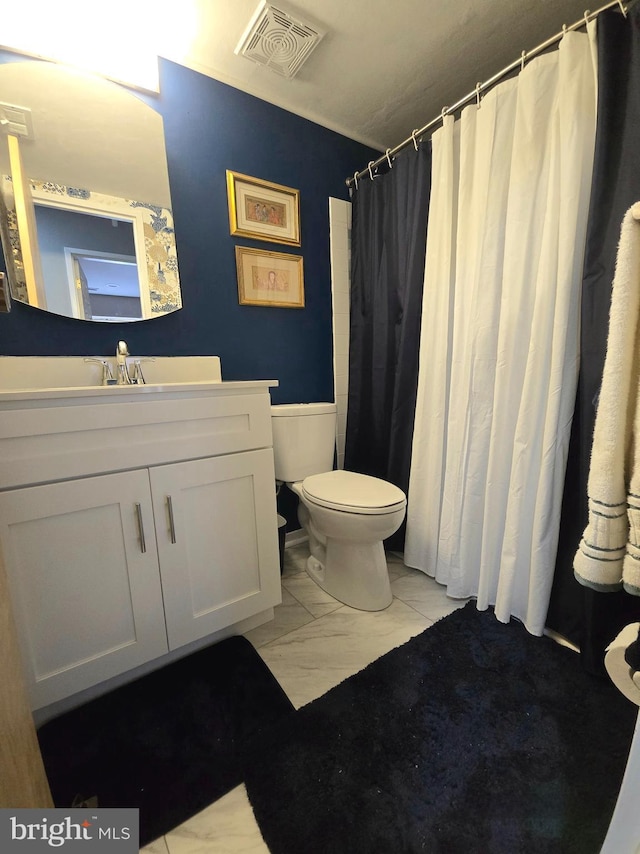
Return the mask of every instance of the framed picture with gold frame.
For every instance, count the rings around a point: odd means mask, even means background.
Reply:
[[[231,235],[300,246],[299,190],[298,190],[227,170],[226,172],[230,229]]]
[[[240,305],[253,305],[296,308],[304,308],[304,291],[303,256],[261,250],[252,248],[235,246],[239,301]]]

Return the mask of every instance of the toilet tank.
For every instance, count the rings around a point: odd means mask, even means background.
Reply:
[[[312,403],[308,404],[271,405],[275,470],[276,479],[288,483],[301,481],[307,476],[332,470],[336,435],[336,405],[332,403]]]

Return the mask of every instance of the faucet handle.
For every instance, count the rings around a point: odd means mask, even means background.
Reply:
[[[141,366],[141,359],[135,359],[134,362],[133,374],[130,381],[134,384],[147,384],[143,374]]]
[[[155,362],[157,357],[141,357],[134,360],[134,367],[132,379],[132,382],[136,384],[147,384],[142,370],[141,363],[146,362]]]
[[[122,340],[120,340],[117,345],[116,352],[116,356],[126,356],[130,355],[128,349],[126,342]]]
[[[105,385],[111,385],[116,383],[116,380],[113,374],[112,370],[111,365],[107,360],[103,360],[103,378]]]
[[[102,385],[108,386],[116,383],[110,364],[107,360],[98,358],[86,357],[84,360],[85,363],[96,363],[102,365]]]

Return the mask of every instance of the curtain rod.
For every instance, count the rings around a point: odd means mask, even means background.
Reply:
[[[605,11],[614,7],[618,7],[626,19],[628,10],[637,0],[631,0],[626,5],[620,0],[612,0],[593,12],[586,10],[582,19],[569,26],[564,25],[561,31],[529,51],[523,51],[520,57],[484,82],[478,83],[474,89],[451,107],[444,107],[440,114],[421,128],[415,129],[409,137],[393,148],[388,150],[375,161],[370,161],[366,168],[346,179],[345,184],[349,187],[355,184],[357,190],[357,180],[368,175],[373,180],[373,170],[386,161],[391,167],[391,159],[399,152],[412,143],[417,148],[418,139],[439,122],[443,120],[446,115],[451,115],[475,98],[479,100],[483,91],[489,88],[510,72],[519,66],[523,67],[526,61],[560,41],[566,32],[572,31],[582,27]]]

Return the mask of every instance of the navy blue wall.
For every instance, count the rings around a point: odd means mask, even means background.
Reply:
[[[145,99],[163,115],[184,309],[171,315],[135,324],[104,324],[61,318],[15,303],[10,314],[0,316],[0,355],[75,355],[112,353],[119,338],[125,338],[133,354],[180,355],[220,354],[224,380],[276,378],[281,386],[272,392],[273,402],[308,402],[333,398],[328,197],[349,199],[344,179],[379,154],[363,145],[242,92],[173,63],[161,59],[161,97]],[[227,169],[300,189],[301,248],[230,237],[225,173]],[[292,309],[238,305],[234,245],[245,245],[304,256],[305,308]]]

